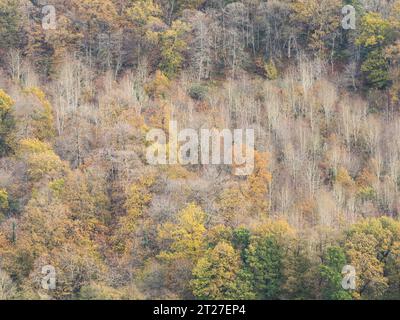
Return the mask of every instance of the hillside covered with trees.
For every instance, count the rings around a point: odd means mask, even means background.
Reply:
[[[0,0],[0,299],[400,299],[400,0],[160,0]],[[230,165],[149,165],[146,160],[146,135],[153,127],[167,131],[170,120],[176,120],[180,128],[255,129],[255,169],[249,176],[236,176]],[[54,266],[57,285],[49,291],[42,287],[43,266]],[[344,289],[342,269],[347,265],[355,267],[355,289]],[[355,7],[355,28],[344,28],[342,8],[347,5]],[[49,12],[43,8],[55,8],[56,26],[44,27]]]

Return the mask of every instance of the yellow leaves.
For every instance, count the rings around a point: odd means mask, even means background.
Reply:
[[[0,188],[0,210],[4,210],[8,209],[8,194],[6,190],[2,188]]]
[[[248,188],[248,192],[247,196],[253,203],[254,207],[258,212],[262,213],[266,213],[268,208],[268,203],[267,198],[269,185],[272,180],[272,176],[268,170],[268,157],[267,153],[255,152],[255,169],[252,175],[249,176],[247,180]]]
[[[149,124],[153,127],[162,129],[164,132],[168,132],[172,114],[172,107],[170,103],[165,100],[161,100],[156,107],[158,109],[153,111],[151,116],[149,118]],[[167,147],[167,153],[169,150],[168,145]],[[164,94],[162,94],[163,96],[164,98]]]
[[[11,110],[11,108],[14,104],[15,103],[13,99],[9,96],[1,89],[0,90],[0,118],[2,117]]]
[[[114,24],[117,19],[118,15],[115,6],[111,0],[74,0],[73,2],[77,9],[79,14],[83,16],[88,23],[92,24],[97,22],[98,23],[104,22],[110,25],[110,26]]]
[[[298,211],[301,215],[305,221],[307,221],[309,224],[314,225],[316,224],[317,216],[317,205],[316,201],[312,198],[307,198],[309,199],[305,199],[298,204]]]
[[[34,180],[40,179],[42,177],[47,174],[51,174],[52,172],[56,173],[62,167],[62,163],[58,156],[53,152],[48,152],[44,153],[33,154],[29,157],[28,162],[29,167],[28,172],[29,176]]]
[[[381,17],[381,15],[377,13],[372,12],[365,14],[362,18],[360,27],[361,31],[359,36],[356,40],[356,45],[361,45],[365,47],[370,47],[375,46],[384,42],[391,26],[390,22]]]
[[[66,241],[63,246],[43,254],[35,260],[34,269],[30,276],[32,282],[36,282],[42,278],[41,269],[43,265],[52,265],[56,270],[57,284],[56,289],[50,292],[51,296],[57,299],[66,299],[71,298],[74,293],[78,292],[81,287],[87,285],[95,280],[102,281],[107,273],[107,268],[101,259],[100,255],[93,243],[83,243]],[[35,287],[34,283],[32,286]]]
[[[335,179],[335,186],[339,186],[339,188],[341,188],[345,191],[346,191],[348,195],[354,195],[354,194],[357,190],[355,181],[353,179],[348,172],[346,168],[343,167],[339,167]]]
[[[375,249],[377,242],[371,235],[356,233],[351,238],[346,241],[346,252],[351,264],[356,270],[356,279],[357,291],[360,292],[363,287],[369,285],[371,281],[378,292],[387,287],[387,282],[383,274],[384,264],[376,258],[376,251]]]
[[[169,242],[171,243],[168,249],[160,253],[159,258],[163,259],[172,260],[179,258],[185,258],[194,262],[204,250],[204,240],[206,229],[204,225],[205,224],[206,214],[202,209],[193,203],[192,203],[178,213],[177,222],[173,223],[169,222],[162,225],[159,229],[158,236],[160,241]]]
[[[28,87],[30,88],[25,88],[24,91],[26,93],[31,93],[37,97],[43,104],[49,104],[48,101],[47,101],[44,93],[40,88],[36,87]]]
[[[400,239],[400,222],[399,222],[387,217],[382,217],[378,219],[366,219],[359,222],[352,227],[349,234],[364,233],[373,235],[374,239],[377,240],[376,245],[377,250],[383,251],[388,251],[395,241]]]
[[[87,228],[84,232],[91,234],[93,234],[96,228],[101,228],[101,222],[107,219],[107,215],[105,213],[108,199],[105,195],[104,187],[99,185],[99,181],[93,177],[89,177],[89,173],[78,171],[70,171],[65,179],[55,180],[52,182],[53,190],[61,190],[60,199],[67,205],[68,205],[74,218],[80,219]]]
[[[0,188],[0,224],[2,220],[2,217],[5,213],[7,209],[8,211],[9,205],[8,194],[6,190],[2,188]]]
[[[175,20],[170,28],[160,33],[161,54],[162,58],[160,68],[165,72],[168,77],[171,77],[177,73],[180,69],[184,59],[183,55],[183,51],[187,49],[187,44],[185,40],[184,41],[184,36],[190,29],[189,25],[179,20]]]
[[[120,300],[124,298],[124,293],[119,290],[113,288],[106,285],[102,283],[96,283],[94,282],[81,288],[80,293],[79,295],[80,299],[89,300]]]
[[[10,268],[17,277],[25,277],[29,275],[29,279],[25,279],[25,283],[31,280],[35,282],[34,278],[40,276],[41,267],[48,264],[53,265],[57,271],[57,290],[50,294],[59,298],[69,296],[76,290],[75,285],[81,286],[80,281],[87,281],[105,270],[98,251],[99,245],[91,239],[92,233],[89,229],[94,227],[95,221],[89,219],[83,221],[80,216],[73,216],[68,205],[64,204],[58,199],[51,197],[45,192],[37,192],[34,197],[30,200],[17,224],[17,234],[15,244],[9,258],[13,260]],[[36,287],[33,283],[29,283],[32,289]]]
[[[54,120],[53,117],[53,109],[50,103],[46,98],[45,94],[40,88],[36,87],[33,87],[24,89],[24,93],[32,95],[37,98],[41,105],[43,109],[41,110],[35,110],[32,116],[33,120],[34,132],[33,131],[34,136],[40,140],[49,140],[54,137],[55,131],[53,125]]]
[[[15,285],[9,275],[2,270],[0,268],[0,300],[11,300],[16,297],[17,289],[16,285]]]
[[[42,105],[44,109],[44,111],[49,118],[51,118],[50,121],[52,121],[52,107],[50,103],[46,98],[45,94],[40,88],[36,87],[29,87],[31,88],[26,88],[24,91],[25,93],[34,95],[40,102]]]
[[[12,112],[12,107],[14,104],[14,100],[9,96],[0,88],[0,157],[7,155],[14,149],[14,134],[13,130],[15,127],[15,123]]]
[[[235,210],[236,208],[240,207],[240,205],[244,200],[243,196],[239,188],[228,188],[230,189],[225,189],[222,193],[220,197],[219,206],[221,210]]]
[[[196,297],[207,299],[224,299],[229,298],[229,294],[234,294],[228,291],[236,289],[234,284],[240,269],[240,259],[239,255],[230,244],[222,241],[217,244],[214,249],[209,249],[203,257],[198,262],[193,271],[194,280],[191,281],[191,286]]]
[[[146,123],[144,118],[142,114],[138,114],[132,110],[128,110],[122,112],[118,120],[116,121],[121,121],[121,119],[127,119],[129,124],[138,129],[142,133],[144,134],[150,130],[150,129]]]
[[[158,228],[158,238],[163,249],[157,256],[161,263],[163,261],[166,274],[166,281],[179,288],[178,290],[189,291],[189,283],[191,276],[191,271],[199,259],[204,253],[206,249],[206,244],[205,240],[206,232],[205,224],[206,216],[202,209],[193,203],[191,203],[179,212],[176,218],[176,222],[166,222]]]
[[[235,226],[239,221],[246,218],[248,212],[247,211],[251,204],[248,203],[246,198],[241,189],[239,185],[226,189],[221,193],[220,198],[217,204],[221,218],[223,223],[231,226]]]
[[[161,10],[159,6],[151,0],[140,0],[132,2],[132,6],[127,9],[126,13],[129,19],[136,25],[140,26],[144,26],[150,23],[155,22],[154,20],[161,14]]]
[[[272,60],[267,63],[264,64],[264,70],[266,75],[269,80],[274,80],[278,78],[278,71],[273,60]]]
[[[154,43],[158,43],[161,47],[161,51],[162,61],[160,67],[167,76],[171,77],[174,72],[178,71],[183,60],[182,52],[187,48],[187,44],[184,38],[185,34],[190,30],[190,26],[186,23],[180,20],[175,20],[169,28],[164,25],[160,28],[153,28],[157,30],[155,31],[149,28],[146,32],[147,39]],[[159,20],[153,17],[151,23],[155,25],[162,23]]]
[[[400,101],[400,40],[396,40],[393,44],[387,47],[385,51],[385,57],[390,63],[390,77],[393,81],[392,85],[389,90],[390,90],[390,96],[392,104],[398,104]]]
[[[55,180],[50,182],[49,184],[49,188],[58,196],[60,196],[61,195],[65,185],[65,180],[63,179],[55,179]]]
[[[371,35],[370,37],[365,40],[365,46],[373,46],[379,44],[377,43],[384,40],[384,37],[379,35],[380,36]]]
[[[18,233],[17,242],[18,251],[22,252],[26,250],[30,252],[31,255],[36,256],[40,255],[49,250],[62,245],[67,242],[69,234],[73,227],[72,221],[68,220],[68,209],[59,203],[52,203],[42,197],[36,197],[30,201],[17,228]]]
[[[20,151],[22,154],[31,153],[42,153],[46,152],[51,151],[51,147],[49,144],[42,142],[37,139],[25,139],[20,142]]]
[[[272,220],[268,219],[263,223],[258,223],[254,224],[253,229],[255,234],[262,236],[273,235],[277,237],[282,240],[286,239],[285,241],[289,240],[290,238],[294,238],[296,235],[296,230],[292,227],[289,224],[286,220]]]
[[[170,88],[170,81],[166,75],[158,69],[155,74],[154,80],[146,85],[145,88],[147,94],[152,97],[158,98],[163,97],[167,93]]]
[[[199,207],[193,203],[190,203],[185,209],[181,211],[178,217],[179,221],[179,224],[188,231],[193,231],[194,234],[198,233],[199,234],[205,231],[204,225],[206,216],[205,212]]]
[[[292,8],[293,8],[298,18],[302,20],[307,20],[317,11],[318,7],[318,1],[310,0],[297,0],[292,4]]]
[[[134,221],[136,223],[138,218],[142,215],[144,209],[150,202],[152,198],[152,195],[149,189],[155,182],[155,176],[143,176],[137,183],[132,185],[129,190],[127,200],[125,204],[125,208],[127,209],[127,214],[130,220]]]
[[[58,173],[62,171],[65,167],[63,163],[59,157],[54,152],[50,146],[46,143],[42,142],[37,139],[25,139],[20,142],[20,147],[18,152],[21,158],[22,158],[26,161],[28,165],[28,169],[27,171],[30,179],[36,181],[47,175],[53,175]]]
[[[1,89],[0,90],[0,157],[9,154],[14,148],[14,134],[13,129],[15,128],[15,124],[14,119],[12,113],[12,107],[15,103],[14,100]]]
[[[400,222],[387,217],[383,217],[378,219],[365,219],[352,226],[347,235],[345,245],[350,264],[356,268],[357,282],[357,290],[361,298],[364,295],[371,295],[376,297],[382,294],[388,285],[388,280],[384,273],[386,263],[390,256],[398,249],[397,244],[400,239]],[[392,272],[395,270],[390,270],[386,269],[386,272]]]
[[[119,228],[113,239],[118,251],[128,254],[133,242],[132,235],[137,229],[140,222],[145,212],[146,208],[150,203],[152,199],[152,194],[150,189],[156,181],[156,176],[150,174],[143,176],[134,184],[129,188],[126,201],[124,206],[127,212],[126,215],[119,218],[118,223]]]
[[[209,246],[213,246],[217,245],[220,241],[225,241],[229,242],[232,238],[232,228],[227,226],[223,224],[219,224],[213,227],[212,227],[207,230],[206,240],[209,245]]]
[[[126,14],[128,21],[132,23],[142,37],[144,36],[150,43],[156,44],[159,38],[160,30],[167,28],[161,18],[162,11],[159,5],[152,0],[140,0],[138,1],[133,1],[132,5],[126,10]]]
[[[391,23],[394,28],[400,29],[400,1],[396,0],[391,11],[390,16],[389,18]],[[399,29],[398,31],[400,31]]]
[[[346,188],[350,188],[354,185],[354,181],[353,180],[346,169],[342,167],[341,166],[338,170],[338,172],[336,178],[336,182]]]
[[[364,168],[356,180],[357,184],[361,187],[366,187],[371,186],[377,181],[377,177],[369,170],[370,169]]]
[[[268,192],[270,184],[272,180],[272,176],[268,169],[268,154],[265,152],[261,152],[255,151],[254,156],[254,170],[252,174],[248,176],[247,180],[224,190],[221,194],[218,206],[221,218],[229,225],[233,225],[244,222],[248,219],[250,215],[254,217],[265,217],[268,211],[269,204],[268,199]]]
[[[313,49],[321,53],[326,53],[329,40],[337,31],[340,25],[340,9],[342,4],[340,0],[294,0],[291,5],[294,12],[293,19],[299,23],[304,30],[303,32],[310,38],[309,46]]]
[[[272,179],[272,176],[268,170],[268,154],[265,152],[255,152],[255,168],[254,173],[247,179],[250,185],[251,191],[257,193],[262,192],[260,193],[265,193],[268,189],[268,183],[270,183]]]
[[[184,179],[188,179],[196,177],[195,176],[195,174],[186,169],[184,166],[177,164],[179,165],[167,165],[165,169],[167,177],[172,180]]]
[[[57,28],[50,33],[47,34],[48,40],[53,46],[54,50],[53,59],[54,62],[57,67],[61,65],[65,58],[70,53],[78,50],[79,42],[83,40],[84,36],[81,30],[77,29],[74,22],[72,17],[67,17],[58,13],[57,20]]]

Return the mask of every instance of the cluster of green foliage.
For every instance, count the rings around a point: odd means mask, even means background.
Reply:
[[[8,154],[12,151],[13,139],[13,130],[15,126],[14,118],[12,112],[12,107],[14,103],[12,99],[2,90],[0,88],[0,157]]]
[[[322,262],[318,264],[307,255],[299,253],[301,246],[289,226],[275,222],[252,232],[244,228],[227,231],[229,238],[214,244],[208,244],[209,248],[198,261],[193,271],[193,279],[191,283],[195,297],[202,299],[309,299],[345,300],[364,298],[391,299],[398,296],[393,295],[399,283],[398,272],[393,264],[393,259],[398,260],[399,223],[389,218],[364,220],[345,233],[345,242],[327,246],[323,250]],[[356,268],[356,290],[342,288],[342,284],[345,274],[342,274],[343,267],[350,264]],[[364,247],[367,243],[371,243],[368,247]]]

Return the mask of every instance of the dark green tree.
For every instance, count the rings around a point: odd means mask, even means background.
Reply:
[[[0,157],[8,155],[12,150],[12,144],[13,130],[15,127],[15,122],[14,118],[12,114],[12,107],[14,102],[4,91],[0,89]]]
[[[258,299],[276,299],[280,296],[284,280],[283,267],[283,251],[276,238],[272,235],[268,235],[266,236],[261,236],[253,237],[249,246],[245,254],[246,264],[249,272],[253,277],[253,286]]]
[[[343,249],[337,246],[328,248],[325,254],[323,263],[319,266],[320,274],[322,281],[322,295],[324,299],[331,300],[349,300],[353,298],[350,292],[343,289],[341,284],[343,277],[341,273],[343,268],[346,264],[346,258],[345,253]]]
[[[0,0],[0,49],[16,48],[22,38],[21,35],[21,17],[18,9],[19,1],[17,0]]]

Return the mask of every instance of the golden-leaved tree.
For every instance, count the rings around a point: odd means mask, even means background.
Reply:
[[[168,222],[160,226],[158,236],[160,242],[163,249],[158,256],[165,266],[165,280],[169,287],[175,288],[179,292],[188,294],[190,291],[189,282],[192,277],[192,270],[200,258],[204,253],[206,249],[205,245],[206,227],[205,229],[206,213],[200,207],[192,203],[180,211],[177,216],[175,222]]]

